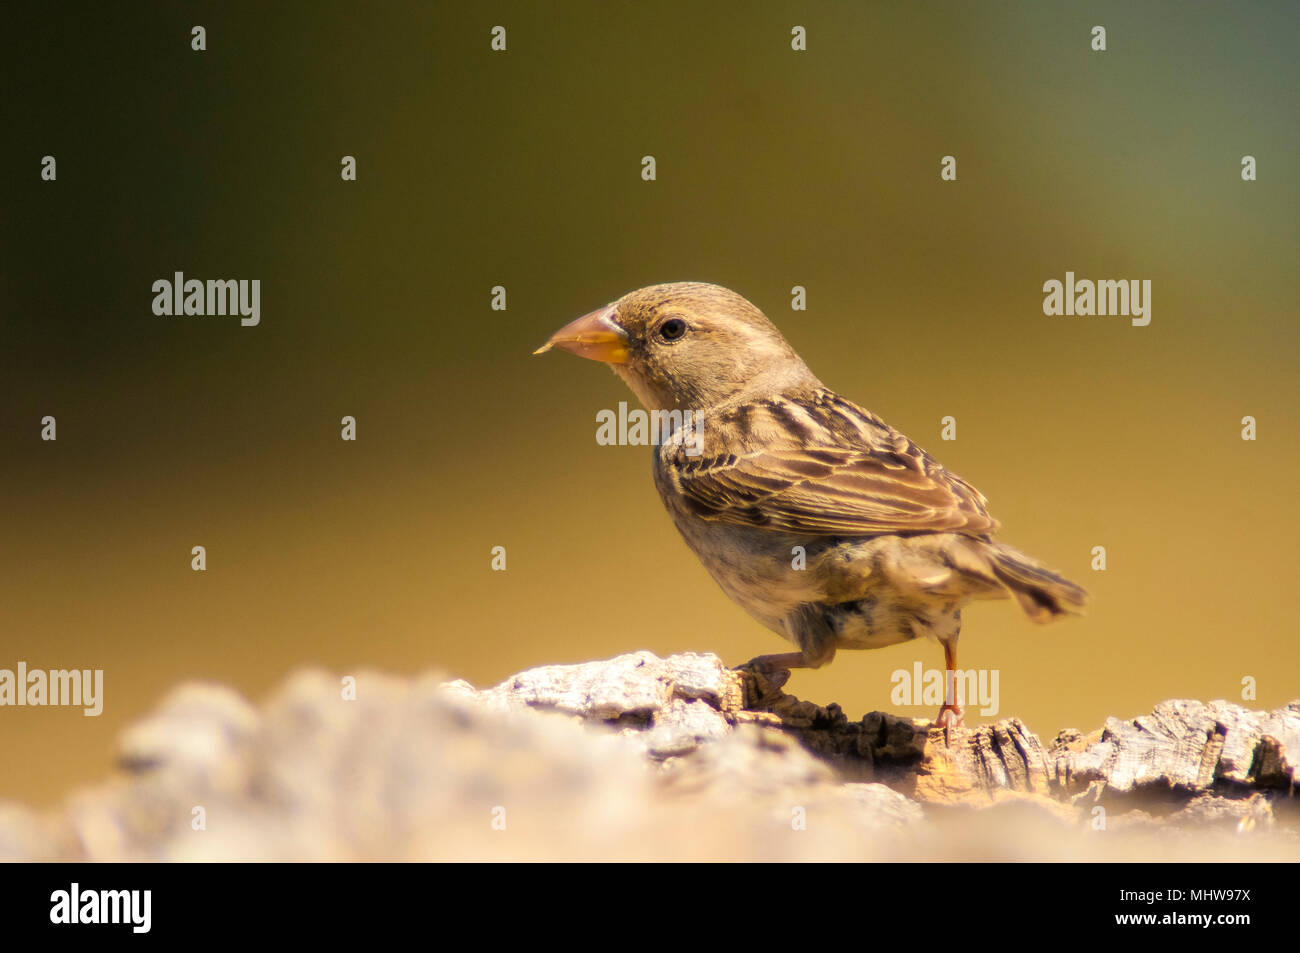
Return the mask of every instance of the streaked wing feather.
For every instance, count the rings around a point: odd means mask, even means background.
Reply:
[[[799,401],[778,398],[734,409],[715,422],[705,421],[704,447],[711,450],[710,434],[727,433],[727,453],[691,458],[678,446],[664,456],[668,475],[694,513],[703,519],[812,535],[866,535],[900,533],[956,532],[985,537],[998,527],[987,511],[987,502],[977,490],[946,470],[916,445],[865,410],[825,390]]]

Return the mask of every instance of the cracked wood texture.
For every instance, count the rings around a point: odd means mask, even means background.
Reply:
[[[1300,702],[1267,712],[1228,703],[1170,700],[1133,719],[1112,718],[1093,732],[1062,731],[1047,745],[1017,717],[945,736],[929,722],[876,711],[851,720],[838,705],[799,700],[750,670],[731,670],[715,655],[636,652],[593,662],[532,668],[485,690],[434,675],[410,678],[358,672],[355,699],[342,696],[339,677],[315,670],[298,671],[260,707],[219,685],[182,684],[120,738],[117,774],[46,812],[0,803],[0,860],[423,860],[438,859],[879,860],[1300,859],[1300,814],[1295,807],[1295,760],[1300,749]],[[192,826],[194,806],[204,807],[207,827]]]

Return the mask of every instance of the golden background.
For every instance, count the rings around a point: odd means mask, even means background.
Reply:
[[[185,678],[229,682],[257,699],[298,665],[443,671],[485,686],[529,666],[650,651],[715,651],[732,664],[786,646],[725,598],[678,538],[651,485],[647,448],[597,446],[595,412],[633,398],[605,368],[563,355],[529,356],[555,327],[642,284],[687,279],[725,283],[763,307],[825,383],[882,415],[987,494],[1007,540],[1087,586],[1096,598],[1091,616],[1039,629],[1007,601],[966,611],[961,665],[1001,670],[1001,707],[1043,735],[1145,712],[1165,697],[1240,699],[1242,677],[1258,678],[1258,708],[1300,697],[1292,595],[1296,585],[1298,159],[1297,15],[1290,4],[693,4],[594,4],[173,5],[12,10],[3,48],[7,89],[0,365],[0,667],[104,668],[106,710],[0,709],[0,795],[43,804],[109,770],[114,736]],[[793,676],[794,693],[859,714],[889,707],[890,672],[941,662],[936,645],[840,654],[831,668]],[[151,283],[179,269],[189,277],[262,279],[262,322],[153,316]],[[1044,317],[1042,283],[1070,269],[1080,277],[1151,279],[1153,319]],[[940,182],[941,156],[957,156],[959,181]],[[508,53],[490,52],[489,30],[507,26]],[[357,157],[358,182],[340,181],[340,156]],[[38,439],[43,415],[58,417],[58,442]],[[207,546],[208,572],[190,571],[190,548]],[[358,418],[358,441],[338,439],[343,414]],[[1108,28],[1108,52],[1090,51],[1092,25]],[[790,51],[793,24],[808,28],[808,52]],[[1259,182],[1239,178],[1244,154],[1258,157]],[[190,51],[191,25],[207,27],[207,52]],[[58,159],[58,182],[39,181],[44,154]],[[789,310],[793,285],[808,287],[808,311]],[[508,311],[489,310],[495,284],[508,288]],[[494,545],[507,547],[508,571],[489,570]],[[1239,439],[1245,414],[1258,418],[1259,440]],[[644,154],[657,157],[658,181],[640,180]],[[940,418],[952,414],[959,439],[939,440]],[[1095,545],[1107,547],[1108,571],[1089,570]]]

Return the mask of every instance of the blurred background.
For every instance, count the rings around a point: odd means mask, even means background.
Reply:
[[[1240,700],[1243,677],[1258,679],[1257,708],[1300,697],[1296,623],[1297,310],[1300,21],[1292,4],[799,3],[606,5],[526,3],[29,5],[7,9],[0,292],[0,668],[103,668],[105,713],[88,719],[77,709],[0,708],[0,795],[43,805],[110,769],[113,737],[182,679],[225,681],[258,699],[298,665],[444,672],[486,686],[526,667],[648,650],[717,652],[732,664],[786,646],[724,597],[677,536],[651,485],[648,448],[597,446],[595,413],[634,399],[606,368],[561,354],[529,355],[556,327],[645,283],[692,279],[727,284],[764,309],[826,384],[880,414],[986,493],[1006,539],[1094,591],[1090,617],[1037,628],[1010,603],[977,604],[965,613],[961,665],[1000,670],[1001,716],[1018,715],[1043,737],[1145,712],[1166,697]],[[876,708],[932,716],[889,705],[891,672],[942,663],[935,645],[841,654],[829,669],[794,674],[789,690],[857,717]],[[261,326],[243,329],[236,318],[155,317],[151,284],[180,270],[188,277],[261,279]],[[1077,276],[1152,280],[1152,322],[1044,316],[1042,283]],[[1240,180],[1242,155],[1258,158],[1258,182]],[[357,442],[339,440],[341,416],[357,417]],[[41,156],[57,157],[57,182],[40,181]],[[491,52],[490,29],[506,26],[508,52]],[[341,156],[357,157],[357,182],[340,180]],[[42,416],[57,417],[58,442],[40,440]],[[940,181],[942,156],[957,157],[958,181]],[[656,156],[658,181],[641,181],[641,156]],[[490,549],[506,546],[508,571],[491,572]],[[190,570],[192,546],[207,547],[208,571]],[[792,286],[807,287],[808,310],[790,311]],[[807,52],[790,50],[793,25],[807,27]],[[207,51],[190,50],[191,26],[207,28]],[[492,286],[507,288],[508,311],[490,310]],[[1240,439],[1242,416],[1258,419],[1258,441]],[[1107,52],[1089,49],[1095,24],[1107,27]],[[1106,546],[1108,570],[1090,570],[1092,547]],[[957,441],[939,439],[943,416],[957,418]]]

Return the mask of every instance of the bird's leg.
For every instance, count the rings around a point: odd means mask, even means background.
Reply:
[[[805,657],[802,652],[792,652],[757,656],[741,667],[751,667],[760,669],[766,672],[785,671],[795,668],[809,667]]]
[[[945,746],[949,746],[951,731],[964,727],[963,720],[963,711],[956,698],[956,639],[949,641],[944,639],[943,644],[945,659],[945,679],[944,700],[935,723],[944,729]]]
[[[757,686],[761,694],[755,703],[756,707],[764,707],[776,700],[781,694],[781,689],[790,677],[791,669],[810,667],[802,652],[794,652],[757,656],[738,668],[752,670],[759,677]]]

